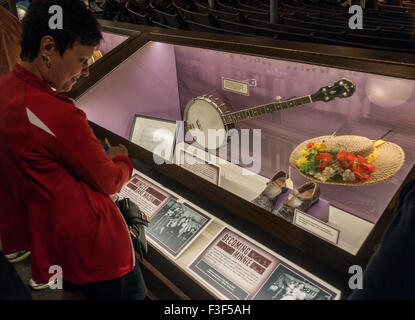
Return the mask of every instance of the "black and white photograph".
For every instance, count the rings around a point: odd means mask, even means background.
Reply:
[[[158,213],[154,215],[146,231],[146,233],[151,240],[154,240],[155,244],[174,258],[177,258],[184,250],[209,223],[212,219],[189,205],[190,204],[176,202],[176,199],[172,198],[166,204]]]
[[[310,280],[303,276],[297,273],[280,263],[261,289],[260,289],[258,293],[254,298],[254,300],[331,300],[335,299],[335,293],[322,285]]]

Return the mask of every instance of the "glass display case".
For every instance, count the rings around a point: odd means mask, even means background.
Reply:
[[[146,27],[140,36],[135,37],[91,69],[90,77],[80,82],[72,93],[78,107],[85,111],[99,139],[107,138],[114,143],[124,143],[128,148],[136,170],[199,206],[223,226],[229,226],[236,229],[347,293],[346,283],[349,267],[356,264],[364,266],[373,253],[393,215],[399,189],[414,175],[415,149],[414,135],[415,69],[413,56],[313,44],[303,48],[299,43],[189,32],[154,29]],[[405,161],[397,173],[390,179],[381,183],[363,186],[348,186],[319,183],[321,193],[319,202],[306,214],[307,224],[290,223],[252,203],[276,172],[283,170],[288,173],[287,187],[293,191],[308,181],[289,161],[291,152],[302,142],[319,136],[359,135],[374,140],[382,139],[399,145],[404,151]],[[214,225],[204,231],[199,242],[190,246],[183,261],[174,259],[153,248],[147,260],[147,269],[181,298],[219,298],[188,272],[185,265],[198,254],[220,228]],[[177,122],[175,160],[158,163],[151,152],[129,141],[136,115]],[[208,108],[227,109],[220,119],[233,126],[228,142],[218,148],[204,148],[189,135],[188,107],[197,101],[203,106],[195,111],[201,122]],[[355,92],[347,97],[334,96],[329,102],[306,100],[325,87],[331,88],[342,79],[346,79],[355,85]],[[209,166],[185,166],[177,160],[177,155],[184,150]],[[115,35],[119,30],[141,27],[105,22]],[[286,105],[280,111],[263,106]],[[256,106],[264,107],[262,112],[257,112]],[[234,118],[225,118],[232,113]]]
[[[100,50],[103,56],[105,55],[128,39],[127,35],[118,34],[108,31],[107,32],[108,28],[104,28],[104,31],[102,32],[103,36],[103,40],[102,40],[97,48],[99,50]]]
[[[93,55],[89,61],[90,70],[93,70],[97,64],[101,64],[101,61],[99,62],[103,56],[110,57],[118,52],[122,51],[122,48],[127,45],[136,38],[139,37],[142,31],[136,29],[130,28],[121,28],[105,20],[99,20],[102,28],[102,33],[103,39],[96,48]],[[77,85],[72,92],[76,94],[77,90],[79,91],[85,90],[85,88],[81,86]]]
[[[127,44],[133,39],[137,37],[141,34],[141,31],[137,30],[122,28],[117,27],[111,24],[104,20],[99,20],[102,27],[102,31],[103,39],[98,46],[97,49],[101,51],[104,57],[106,55],[114,49],[119,50],[122,46]]]

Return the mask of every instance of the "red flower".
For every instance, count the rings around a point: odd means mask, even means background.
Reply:
[[[332,163],[333,157],[331,154],[327,153],[320,153],[316,156],[316,160],[320,161],[319,162],[319,164],[317,168],[320,171],[322,171]]]
[[[355,160],[355,156],[353,153],[345,152],[339,152],[337,155],[337,159],[339,163],[343,169],[351,169]]]
[[[360,180],[365,181],[369,179],[370,178],[370,174],[376,171],[376,167],[372,164],[368,163],[366,159],[358,154],[357,158],[357,162],[353,164],[353,171],[356,177]]]

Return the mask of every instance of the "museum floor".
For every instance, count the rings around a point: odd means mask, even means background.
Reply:
[[[37,291],[33,290],[29,290],[34,300],[60,300],[61,298],[61,292],[62,291],[58,290],[44,289],[46,290],[41,290]],[[27,285],[31,276],[30,261],[30,257],[20,262],[14,264],[15,269],[19,275],[23,282],[23,283]]]
[[[28,258],[13,265],[16,271],[25,285],[28,286],[29,281],[31,277],[30,256]],[[41,290],[37,291],[29,289],[31,295],[34,300],[61,300],[61,294],[60,290],[53,290],[49,289]],[[0,242],[0,250],[2,249]]]

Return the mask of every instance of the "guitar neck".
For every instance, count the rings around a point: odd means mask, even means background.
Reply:
[[[302,97],[288,100],[280,102],[271,103],[250,108],[234,112],[227,113],[223,115],[223,119],[226,126],[227,125],[245,120],[250,119],[266,114],[274,113],[275,112],[301,105],[306,104],[313,102],[311,96],[310,95]]]

